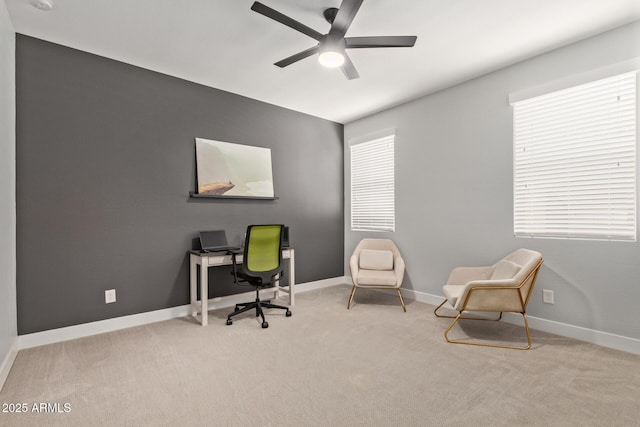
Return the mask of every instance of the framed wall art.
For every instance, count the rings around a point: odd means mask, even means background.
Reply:
[[[244,198],[254,198],[275,199],[272,169],[271,149],[200,138],[196,138],[196,154],[197,190],[191,197]]]

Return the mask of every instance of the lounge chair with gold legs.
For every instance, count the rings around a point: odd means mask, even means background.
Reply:
[[[357,288],[359,288],[395,290],[399,296],[403,311],[407,312],[405,305],[400,289],[403,280],[405,269],[405,263],[397,247],[392,240],[384,239],[364,238],[356,247],[353,254],[350,259],[350,269],[353,285],[347,308],[351,307]]]
[[[458,267],[451,272],[443,291],[446,298],[433,312],[438,317],[446,317],[454,319],[444,333],[445,339],[451,343],[527,350],[532,346],[526,314],[526,309],[540,268],[543,262],[542,255],[538,252],[526,249],[518,249],[493,265],[484,267]],[[500,320],[504,312],[520,313],[523,317],[527,341],[527,345],[520,347],[480,342],[463,341],[450,339],[447,335],[459,320]],[[472,312],[490,312],[499,313],[498,319],[493,319],[463,316]],[[455,316],[438,314],[438,310],[447,302],[458,312]]]

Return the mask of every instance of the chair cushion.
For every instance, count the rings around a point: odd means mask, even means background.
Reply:
[[[511,261],[503,259],[496,263],[495,268],[489,280],[494,280],[511,279],[519,272],[521,267],[517,264]]]
[[[445,285],[443,288],[443,292],[446,298],[453,307],[456,303],[459,298],[460,298],[464,291],[465,285]]]
[[[362,249],[360,253],[359,260],[359,266],[361,269],[372,270],[377,270],[388,271],[393,270],[393,252],[385,250]]]
[[[358,286],[396,286],[396,276],[394,271],[390,270],[382,271],[384,270],[373,270],[361,269],[358,271],[357,282]]]

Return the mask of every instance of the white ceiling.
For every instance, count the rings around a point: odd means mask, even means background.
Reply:
[[[345,123],[573,42],[640,19],[640,0],[365,0],[346,36],[399,35],[418,35],[414,48],[355,49],[348,52],[360,74],[360,79],[348,81],[340,70],[322,68],[314,55],[281,70],[272,63],[317,44],[313,39],[250,10],[253,0],[54,0],[55,8],[47,13],[33,7],[28,0],[5,0],[16,32],[71,47],[341,123]],[[338,7],[342,0],[260,0],[265,4],[323,33],[330,29],[321,12],[328,7]]]

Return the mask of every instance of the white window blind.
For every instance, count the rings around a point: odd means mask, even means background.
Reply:
[[[636,241],[636,141],[637,137],[636,76],[635,71],[514,103],[514,232],[516,236]]]
[[[350,146],[351,166],[351,229],[357,231],[395,231],[394,192],[394,135],[393,135]]]

